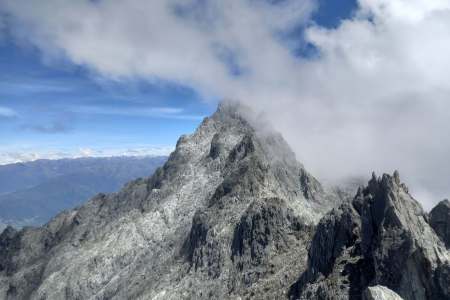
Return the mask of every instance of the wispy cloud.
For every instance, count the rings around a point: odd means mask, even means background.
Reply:
[[[0,106],[0,118],[12,118],[18,116],[17,112],[10,108],[6,107]]]
[[[4,74],[0,74],[0,89],[3,94],[14,95],[28,95],[26,96],[32,95],[54,93],[52,94],[61,93],[65,93],[72,92],[74,89],[73,83],[63,79],[44,79],[28,74],[24,75],[20,73],[16,74],[2,73]]]
[[[49,124],[34,124],[22,125],[20,128],[23,130],[27,130],[36,132],[40,133],[51,134],[57,134],[69,132],[73,129],[70,127],[65,123],[58,121],[56,121]]]
[[[175,107],[116,107],[118,108],[103,106],[79,106],[77,107],[73,107],[69,110],[74,113],[89,114],[108,115],[138,117],[164,118],[169,119],[192,120],[200,120],[205,116],[185,114],[184,109]]]

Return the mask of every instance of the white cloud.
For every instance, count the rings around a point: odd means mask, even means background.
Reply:
[[[360,7],[353,18],[330,30],[313,24],[306,31],[305,38],[319,50],[319,56],[309,60],[294,57],[288,47],[289,43],[273,34],[306,22],[315,5],[314,1],[287,0],[279,7],[260,1],[233,0],[229,1],[146,1],[142,0],[112,1],[3,0],[3,9],[11,16],[16,36],[37,45],[50,57],[61,55],[77,64],[81,64],[108,78],[137,77],[153,80],[165,79],[193,87],[202,93],[242,99],[254,107],[265,111],[294,148],[300,159],[316,174],[331,179],[357,174],[368,174],[371,170],[388,171],[398,168],[410,184],[435,202],[450,194],[448,183],[450,176],[450,138],[450,82],[447,78],[450,65],[450,0],[359,0]],[[234,70],[242,75],[233,77]]]
[[[229,68],[223,61],[234,57],[241,68],[249,71],[248,80],[270,82],[275,74],[292,63],[288,50],[280,45],[273,35],[275,31],[286,29],[305,20],[314,7],[313,0],[285,0],[281,6],[275,6],[259,1],[244,1],[240,0],[224,1],[183,1],[179,0],[159,1],[132,0],[126,1],[64,1],[52,0],[38,1],[4,0],[2,10],[11,16],[11,27],[16,37],[29,41],[41,48],[47,56],[57,55],[64,56],[76,63],[87,66],[105,76],[112,78],[132,77],[137,76],[156,80],[162,78],[192,86],[204,93],[213,93],[228,94],[230,90],[246,88],[247,84],[242,84],[229,74]],[[276,67],[269,72],[262,66],[261,61]]]
[[[450,164],[448,158],[450,151],[450,140],[448,134],[450,127],[450,83],[447,79],[450,64],[450,1],[407,1],[361,0],[361,9],[354,19],[344,22],[337,29],[329,30],[315,26],[307,30],[307,37],[320,51],[320,57],[303,68],[299,96],[309,101],[299,101],[294,98],[286,101],[282,106],[289,107],[299,115],[287,114],[284,126],[290,140],[306,160],[311,162],[320,174],[335,173],[330,176],[343,176],[350,172],[363,173],[373,169],[381,172],[399,168],[412,188],[434,195],[428,198],[435,202],[450,194],[448,183],[450,176]],[[290,130],[295,124],[301,129],[294,132]]]
[[[81,148],[77,150],[67,149],[37,150],[32,148],[12,149],[0,151],[0,165],[22,162],[32,161],[40,159],[56,159],[71,158],[94,157],[105,157],[128,156],[168,156],[173,150],[173,146],[152,146],[144,145],[140,147],[126,148],[104,148],[100,149],[94,148]]]
[[[7,107],[0,106],[0,118],[2,117],[7,118],[17,117],[17,113],[12,109]]]
[[[90,114],[107,115],[130,116],[143,117],[162,118],[167,119],[190,120],[201,120],[205,117],[200,115],[195,115],[185,114],[183,108],[173,107],[118,107],[116,108],[112,107],[90,106],[77,106],[70,109],[71,112],[77,113]]]

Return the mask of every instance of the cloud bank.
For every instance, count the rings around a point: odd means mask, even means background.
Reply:
[[[155,82],[167,80],[192,87],[207,98],[211,95],[239,99],[266,113],[296,151],[298,157],[313,173],[332,181],[348,176],[369,174],[371,170],[389,172],[398,168],[415,193],[427,206],[450,194],[450,138],[450,82],[447,78],[450,65],[450,1],[443,0],[360,0],[352,17],[333,29],[325,28],[311,22],[310,15],[317,7],[317,2],[292,0],[276,1],[254,0],[209,1],[191,0],[148,1],[140,0],[118,1],[3,0],[0,8],[17,38],[39,47],[47,59],[65,59],[88,68],[96,74],[118,80],[122,78],[143,78]],[[294,54],[306,47],[314,48],[313,55],[303,56]]]
[[[106,149],[86,148],[82,148],[75,150],[63,149],[59,149],[36,151],[33,149],[24,148],[19,151],[12,151],[4,150],[0,151],[0,165],[24,162],[32,161],[40,159],[61,159],[72,158],[95,157],[107,157],[130,156],[168,156],[173,151],[173,147],[163,146],[145,146],[131,149],[125,148],[110,148]]]

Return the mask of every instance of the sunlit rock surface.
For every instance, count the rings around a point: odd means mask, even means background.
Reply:
[[[368,287],[363,294],[363,300],[401,300],[404,298],[402,298],[397,294],[391,290],[383,286],[377,285],[379,286]]]

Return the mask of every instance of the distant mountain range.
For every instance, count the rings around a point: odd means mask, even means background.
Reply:
[[[167,157],[163,156],[152,157],[124,157],[90,158],[50,160],[40,160],[24,163],[18,163],[0,166],[0,229],[8,224],[18,227],[26,225],[39,225],[44,223],[62,210],[73,208],[98,193],[107,193],[116,191],[126,182],[139,177],[149,176],[166,161]]]

